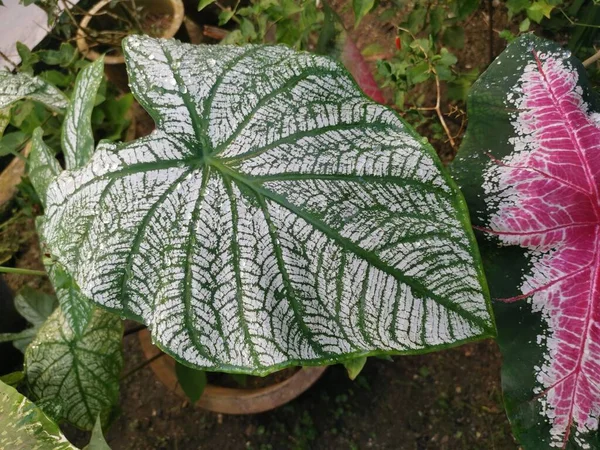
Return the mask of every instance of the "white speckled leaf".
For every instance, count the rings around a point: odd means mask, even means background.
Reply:
[[[104,59],[99,58],[80,72],[77,77],[72,95],[62,127],[61,140],[66,169],[71,169],[82,167],[90,158],[94,150],[94,140],[91,123],[91,117],[97,92],[103,77]]]
[[[25,356],[25,374],[32,397],[43,410],[56,420],[65,420],[82,429],[91,430],[98,416],[105,424],[112,409],[118,403],[119,389],[119,378],[123,362],[123,358],[121,345],[123,329],[121,320],[115,315],[96,309],[82,335],[77,336],[59,307],[40,329],[36,338],[27,349]]]
[[[21,316],[27,320],[33,326],[24,331],[30,332],[21,338],[13,341],[13,345],[22,352],[24,353],[27,347],[35,337],[39,329],[56,308],[58,303],[54,296],[38,291],[26,286],[19,291],[15,298],[15,307]]]
[[[0,109],[7,107],[18,100],[29,99],[42,103],[49,108],[58,112],[63,112],[68,104],[68,99],[61,91],[49,83],[39,78],[22,73],[12,74],[6,71],[0,70]]]
[[[31,142],[31,149],[28,158],[28,174],[34,188],[40,199],[41,203],[45,206],[46,191],[49,184],[53,180],[59,175],[62,170],[51,149],[47,146],[43,140],[43,129],[38,127],[33,131]]]
[[[72,446],[62,434],[58,426],[50,419],[34,404],[28,400],[15,389],[0,381],[0,449],[15,450],[76,450],[76,447]]]
[[[123,44],[133,92],[158,125],[153,135],[119,146],[101,144],[85,168],[65,172],[49,186],[43,234],[48,250],[70,272],[85,295],[102,306],[148,324],[156,343],[178,360],[198,368],[263,374],[290,365],[320,364],[373,354],[418,352],[494,334],[482,271],[463,200],[431,149],[394,112],[367,99],[341,65],[327,58],[270,46],[198,46],[131,36]]]

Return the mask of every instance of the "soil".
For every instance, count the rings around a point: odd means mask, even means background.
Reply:
[[[122,381],[120,411],[107,433],[107,440],[113,450],[242,449],[266,450],[275,449],[345,449],[452,450],[456,449],[513,450],[518,448],[513,439],[502,403],[500,381],[501,357],[494,341],[483,341],[428,355],[396,357],[391,361],[371,357],[356,381],[350,381],[343,366],[331,366],[314,386],[294,401],[271,412],[247,416],[226,416],[195,408],[157,381],[149,367],[143,367]],[[487,2],[482,2],[482,8],[469,20],[464,49],[455,51],[464,69],[487,66],[490,55]],[[360,49],[376,42],[389,52],[393,51],[395,31],[392,23],[382,24],[375,14],[365,17],[359,33],[353,32]],[[145,360],[135,332],[124,338],[125,374],[143,365]],[[17,255],[16,267],[40,268],[40,253],[34,241]],[[9,286],[15,290],[26,282],[47,289],[38,277],[6,276]],[[77,446],[84,447],[90,434],[66,428],[65,433]],[[494,29],[512,28],[500,10],[493,14]],[[443,142],[438,148],[441,157],[448,162],[455,152]],[[152,128],[151,122],[138,119],[138,135],[147,134]],[[496,37],[492,50],[496,56],[505,43]],[[347,24],[351,25],[351,12],[341,12]],[[459,124],[452,123],[453,130],[459,130]],[[435,99],[430,91],[427,97]]]

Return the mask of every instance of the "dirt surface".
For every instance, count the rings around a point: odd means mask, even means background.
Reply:
[[[393,362],[370,358],[361,375],[354,382],[349,380],[342,366],[334,366],[307,392],[291,403],[271,412],[249,416],[231,416],[216,414],[192,407],[156,380],[150,368],[145,367],[123,381],[121,388],[121,414],[109,430],[107,437],[112,450],[173,449],[370,449],[483,449],[516,449],[502,408],[499,381],[500,360],[495,343],[487,341],[463,346],[452,350],[426,355],[394,358]],[[136,335],[129,335],[125,340],[126,372],[144,362]]]

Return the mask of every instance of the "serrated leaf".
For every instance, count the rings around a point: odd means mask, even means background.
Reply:
[[[67,169],[74,169],[83,166],[89,159],[94,150],[94,140],[91,122],[91,117],[98,90],[103,77],[103,56],[83,69],[78,75],[76,79],[71,101],[68,108],[62,125],[61,142]]]
[[[503,355],[503,385],[507,408],[515,433],[525,448],[561,447],[571,449],[600,448],[597,429],[600,412],[599,320],[597,314],[600,295],[597,289],[600,248],[600,226],[598,213],[600,168],[597,157],[600,145],[599,101],[588,84],[584,69],[574,57],[554,43],[527,35],[511,44],[474,85],[469,97],[469,128],[455,166],[458,181],[462,185],[475,222],[482,230],[481,246],[493,296],[507,299],[494,305],[498,313],[499,342]]]
[[[78,450],[72,446],[62,434],[58,426],[50,419],[35,405],[13,388],[0,381],[0,431],[0,448],[4,449],[19,450]]]
[[[119,376],[122,368],[123,360],[121,345],[123,326],[119,317],[99,309],[95,310],[91,319],[82,335],[78,336],[69,324],[62,311],[59,307],[40,329],[36,338],[27,349],[25,355],[25,373],[31,395],[46,412],[56,420],[66,420],[75,426],[90,431],[99,415],[105,425],[112,409],[118,403],[119,393]]]
[[[355,380],[360,373],[364,367],[367,361],[368,357],[359,357],[344,362],[344,366],[348,372],[348,376],[351,380]]]
[[[175,366],[176,372],[177,380],[182,389],[192,404],[195,404],[200,398],[204,390],[207,383],[207,377],[205,371],[194,369],[180,363],[177,361]]]
[[[179,360],[201,369],[264,374],[290,365],[331,363],[357,354],[406,353],[443,347],[494,333],[488,309],[486,287],[461,196],[445,173],[433,150],[392,111],[367,99],[342,67],[331,59],[294,51],[282,46],[195,46],[143,37],[128,37],[123,43],[133,94],[155,120],[158,128],[152,135],[120,146],[103,143],[83,169],[63,172],[48,190],[46,216],[41,230],[49,252],[71,273],[84,295],[104,307],[147,324],[159,346]]]
[[[0,70],[0,109],[5,108],[17,101],[24,99],[30,99],[41,103],[53,110],[62,113],[66,108],[68,104],[68,100],[64,94],[54,86],[39,78],[22,73],[11,74],[10,72]]]
[[[42,204],[45,205],[45,198],[48,185],[59,175],[62,170],[52,150],[47,146],[43,140],[43,130],[39,127],[34,130],[31,141],[31,149],[28,158],[28,174],[32,184]]]

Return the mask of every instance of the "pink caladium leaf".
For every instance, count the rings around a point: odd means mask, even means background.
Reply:
[[[504,356],[503,383],[507,410],[517,436],[526,448],[598,448],[598,424],[600,416],[600,126],[596,99],[589,88],[581,64],[556,45],[528,35],[511,45],[490,67],[473,88],[469,100],[469,130],[453,171],[470,205],[473,221],[480,232],[482,252],[493,296],[502,298],[496,302],[500,346]]]

